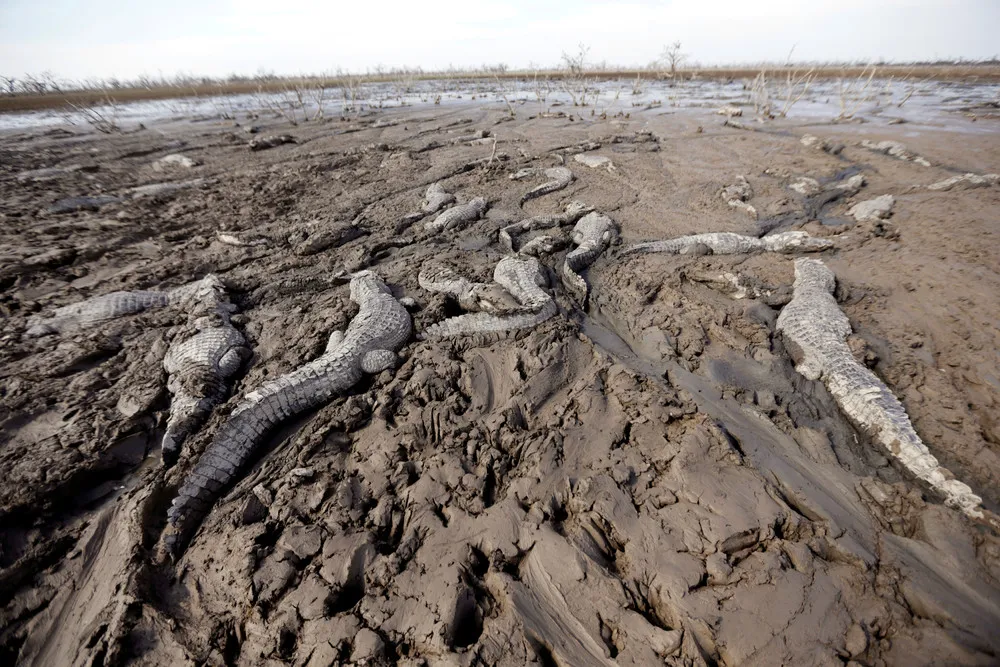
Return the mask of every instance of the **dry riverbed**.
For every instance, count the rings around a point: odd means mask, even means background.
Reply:
[[[608,120],[531,113],[469,103],[302,124],[259,121],[256,135],[230,122],[171,122],[108,137],[73,128],[21,131],[0,137],[0,555],[0,661],[5,664],[730,665],[742,664],[989,665],[1000,659],[1000,549],[995,512],[1000,506],[1000,186],[926,188],[954,176],[1000,172],[1000,126],[984,118],[968,133],[902,125],[725,124],[718,114],[655,108]],[[428,260],[449,265],[466,278],[488,282],[503,255],[498,230],[532,215],[558,214],[578,200],[619,223],[623,244],[708,232],[808,231],[835,244],[817,255],[838,275],[836,297],[854,329],[852,349],[899,397],[932,455],[984,499],[981,522],[947,507],[845,418],[822,383],[799,376],[774,321],[791,294],[793,255],[623,255],[615,244],[584,273],[592,289],[585,308],[559,281],[570,228],[541,230],[556,240],[540,257],[560,313],[531,330],[405,343],[398,368],[367,377],[341,398],[283,425],[239,481],[222,496],[176,563],[158,549],[170,500],[238,401],[261,384],[316,358],[357,312],[341,274],[369,267],[400,297],[411,297],[415,334],[461,310],[451,298],[421,289],[417,273]],[[170,401],[162,359],[186,318],[169,306],[42,338],[26,336],[30,318],[115,290],[163,290],[210,274],[220,276],[237,311],[231,319],[252,348],[227,396],[170,468],[161,465],[159,449]],[[464,228],[429,233],[417,217],[427,186],[439,182],[463,204],[482,196],[489,209]],[[576,177],[564,189],[521,202],[558,165]],[[853,206],[892,194],[889,211],[852,216]],[[829,189],[859,174],[866,184],[853,194]],[[511,179],[522,168],[539,168],[536,176]]]

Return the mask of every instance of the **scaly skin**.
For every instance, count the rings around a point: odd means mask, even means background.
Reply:
[[[190,180],[173,182],[155,183],[134,187],[124,191],[128,197],[139,199],[147,197],[159,197],[177,192],[185,189],[202,185],[208,183],[208,179],[199,178]]]
[[[224,399],[228,391],[228,381],[251,354],[242,334],[230,324],[230,313],[233,308],[226,297],[224,286],[215,275],[207,275],[198,285],[198,291],[188,298],[189,325],[197,332],[190,336],[179,336],[173,343],[164,358],[163,365],[168,375],[167,386],[172,395],[170,414],[162,444],[162,457],[165,464],[170,465],[176,460],[183,442],[200,427],[215,406]]]
[[[794,252],[811,252],[824,250],[834,246],[830,240],[810,237],[806,232],[790,231],[757,238],[728,232],[699,234],[662,241],[646,242],[633,244],[624,249],[623,254],[651,253],[690,254],[706,248],[713,254],[744,254],[760,251],[789,253]]]
[[[568,186],[575,178],[571,171],[565,167],[555,167],[544,170],[544,175],[551,180],[536,187],[524,194],[521,199],[522,204],[529,200],[543,196],[562,189]]]
[[[810,380],[822,380],[847,416],[869,434],[906,468],[944,496],[946,504],[956,508],[975,518],[981,517],[981,500],[967,485],[949,477],[917,435],[901,403],[875,374],[855,360],[845,340],[852,330],[849,320],[839,308],[832,294],[835,287],[835,275],[819,260],[801,258],[795,261],[794,296],[778,317],[776,328],[783,333],[797,362],[796,370]]]
[[[745,176],[739,175],[734,183],[724,187],[720,192],[721,198],[727,202],[734,199],[745,202],[754,196],[754,191]]]
[[[40,335],[83,328],[89,325],[154,308],[174,306],[186,311],[189,318],[189,327],[196,332],[190,336],[179,336],[170,347],[163,362],[168,378],[167,386],[173,397],[170,414],[162,445],[163,460],[168,464],[174,461],[184,440],[200,426],[216,404],[223,399],[227,391],[227,379],[235,373],[249,353],[242,334],[230,324],[229,315],[232,308],[225,296],[224,287],[217,277],[210,274],[201,280],[167,291],[147,291],[115,292],[57,309],[51,318],[38,320],[26,331],[27,335]]]
[[[807,147],[812,147],[834,155],[840,154],[845,147],[843,143],[836,142],[831,140],[823,139],[813,135],[806,134],[802,136],[800,140],[801,144]]]
[[[252,151],[258,151],[273,148],[284,144],[297,143],[295,138],[290,135],[277,135],[275,136],[256,137],[249,142],[249,149]]]
[[[555,315],[557,308],[554,300],[542,287],[547,282],[537,259],[511,256],[500,260],[494,271],[494,280],[508,291],[521,305],[526,313],[500,316],[488,313],[471,313],[447,319],[428,327],[424,334],[425,339],[440,338],[487,332],[500,332],[533,327]]]
[[[520,234],[541,229],[545,229],[577,222],[582,217],[594,209],[578,201],[572,201],[565,208],[564,213],[557,215],[550,215],[534,216],[506,226],[499,231],[499,242],[510,252],[519,252],[514,246],[514,237]]]
[[[737,183],[724,187],[720,192],[720,196],[730,207],[742,209],[755,219],[757,218],[757,212],[755,208],[747,202],[754,194],[753,190],[746,178],[740,174],[737,178]]]
[[[889,140],[882,141],[877,143],[867,139],[861,141],[862,146],[872,151],[885,154],[903,161],[910,161],[930,168],[931,164],[924,157],[911,153],[902,143]]]
[[[225,396],[227,389],[226,380],[235,373],[249,353],[242,335],[228,322],[231,305],[226,298],[224,287],[217,277],[210,274],[201,280],[167,291],[147,291],[115,292],[57,309],[51,318],[36,320],[26,333],[33,336],[79,329],[97,323],[154,308],[174,306],[186,311],[195,334],[176,338],[165,356],[163,364],[168,374],[167,388],[173,395],[170,415],[163,441],[162,454],[165,462],[170,463],[175,459],[184,440],[201,425],[214,406]]]
[[[25,334],[29,336],[39,336],[84,328],[92,324],[154,308],[164,307],[170,303],[169,294],[165,292],[149,291],[118,291],[55,309],[51,318],[35,319]]]
[[[775,304],[773,298],[776,290],[749,276],[742,275],[726,272],[720,274],[687,272],[687,278],[697,282],[712,284],[723,291],[730,294],[735,299],[743,299],[747,298],[760,299],[768,305],[785,305],[787,300],[779,304]]]
[[[122,198],[118,196],[108,195],[98,195],[94,196],[83,196],[64,198],[47,207],[46,212],[54,214],[59,214],[80,211],[95,211],[108,204],[120,202]]]
[[[856,174],[846,179],[829,184],[824,188],[826,190],[838,193],[841,196],[852,196],[858,193],[862,187],[866,184],[866,180],[864,176],[860,174]]]
[[[354,224],[319,221],[289,226],[283,224],[280,228],[250,232],[242,232],[217,230],[216,237],[219,242],[237,247],[276,246],[296,244],[293,251],[298,255],[305,256],[319,253],[333,247],[339,247],[366,234],[366,230]]]
[[[578,273],[595,261],[600,254],[619,239],[619,227],[610,217],[593,211],[578,221],[572,232],[572,240],[578,246],[566,256],[563,266],[562,275],[562,283],[581,304],[585,304],[589,291],[586,280]]]
[[[333,332],[323,356],[281,377],[266,383],[246,396],[219,431],[182,485],[168,512],[168,525],[164,535],[164,547],[175,559],[222,491],[231,484],[271,430],[285,420],[328,401],[334,396],[351,388],[367,373],[374,374],[392,367],[396,361],[395,351],[405,343],[412,331],[412,322],[406,310],[393,296],[376,273],[364,271],[354,275],[351,281],[351,297],[361,308],[345,332]]]
[[[844,196],[854,196],[865,184],[865,179],[863,175],[857,174],[846,179],[822,186],[817,180],[806,176],[799,177],[789,185],[790,189],[803,195],[812,197],[822,193],[826,193],[823,204]]]
[[[432,292],[444,293],[453,296],[464,310],[504,314],[524,310],[505,289],[495,283],[475,283],[457,274],[449,268],[427,263],[422,267],[418,277],[418,282],[422,288]]]
[[[516,254],[527,256],[539,257],[544,254],[548,254],[552,253],[568,244],[568,240],[560,237],[554,237],[550,235],[541,235],[533,238],[520,247]]]
[[[477,197],[467,203],[449,208],[432,220],[425,222],[425,230],[432,233],[437,233],[447,230],[459,229],[482,217],[487,207],[486,199]]]
[[[440,183],[434,183],[427,188],[421,209],[422,213],[429,215],[437,212],[446,206],[455,202],[456,198],[453,194],[446,192]]]
[[[217,240],[222,243],[238,247],[244,247],[265,246],[270,245],[270,241],[268,237],[262,236],[243,236],[237,233],[229,232],[218,230],[216,233]]]
[[[38,336],[82,329],[90,325],[147,310],[172,305],[182,304],[198,289],[199,281],[165,291],[117,291],[56,309],[50,318],[34,318],[25,334],[29,336]]]
[[[886,194],[856,204],[848,210],[848,214],[855,218],[859,222],[876,222],[890,217],[896,199],[892,195]]]
[[[470,134],[461,135],[450,140],[449,143],[453,145],[464,143],[479,141],[489,137],[489,131],[485,130],[478,130]]]
[[[967,173],[962,175],[953,177],[927,186],[927,189],[935,191],[946,191],[954,189],[972,189],[984,187],[988,187],[1000,184],[1000,174],[989,174],[979,175],[971,173]]]

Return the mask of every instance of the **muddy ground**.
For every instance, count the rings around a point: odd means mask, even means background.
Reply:
[[[450,299],[421,290],[416,275],[425,259],[445,260],[466,276],[488,281],[501,254],[498,227],[581,200],[619,222],[625,243],[703,232],[804,229],[837,242],[820,256],[839,276],[837,295],[858,336],[854,347],[901,399],[933,455],[983,497],[989,519],[1000,501],[1000,244],[1000,187],[933,192],[917,188],[959,173],[1000,171],[1000,125],[958,133],[900,126],[752,124],[754,131],[723,126],[720,116],[652,109],[619,119],[507,117],[504,107],[470,104],[448,109],[428,107],[294,126],[261,118],[259,135],[292,134],[298,142],[252,153],[246,128],[219,121],[169,123],[108,137],[77,128],[10,133],[0,138],[0,429],[0,661],[5,664],[732,665],[986,665],[1000,662],[1000,539],[990,522],[974,523],[919,485],[845,419],[822,384],[799,377],[773,324],[793,280],[788,255],[619,257],[615,247],[589,269],[590,307],[576,304],[549,271],[560,314],[530,332],[407,343],[397,370],[384,372],[273,435],[251,470],[219,501],[178,562],[163,561],[157,546],[173,493],[240,398],[263,382],[312,360],[357,311],[337,273],[370,266],[400,295],[415,299],[415,331],[460,311]],[[222,404],[169,470],[160,464],[159,443],[169,404],[161,358],[185,317],[167,307],[58,336],[25,338],[28,316],[117,289],[167,289],[211,273],[223,278],[254,353]],[[436,180],[464,201],[482,195],[491,203],[486,218],[460,231],[431,236],[404,220]],[[195,179],[188,188],[62,214],[47,209],[65,196],[119,195],[136,185]],[[868,180],[859,195],[824,204],[787,188],[794,176],[833,180],[859,172]],[[520,196],[542,180],[510,180],[519,168],[556,166],[564,159],[577,178],[567,189],[520,205]],[[898,199],[888,222],[854,223],[845,213],[852,203],[886,193]],[[926,167],[855,146],[861,138],[900,139],[934,165]],[[753,186],[757,221],[718,196],[740,174]],[[766,287],[767,297],[740,299],[713,280],[728,271]],[[587,168],[566,148],[593,140],[615,168]],[[799,143],[807,131],[848,144],[838,156]],[[155,160],[179,151],[202,164],[157,171]],[[268,243],[238,247],[219,241],[219,230]],[[486,141],[452,143],[482,129]],[[72,165],[74,169],[31,175],[31,170]],[[544,259],[551,269],[562,261],[561,249]]]

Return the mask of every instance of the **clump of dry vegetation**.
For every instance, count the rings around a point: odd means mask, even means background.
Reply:
[[[780,71],[774,72],[765,67],[758,72],[749,86],[750,98],[757,119],[761,121],[771,120],[777,117],[785,118],[793,106],[807,94],[816,77],[816,68],[802,69],[792,64],[793,47]]]
[[[539,76],[540,72],[536,68],[532,77],[532,89],[540,107],[546,107],[547,112],[547,101],[551,91],[551,84],[549,76],[546,73],[540,81]]]
[[[575,55],[564,51],[561,56],[564,68],[564,75],[561,82],[563,90],[570,98],[574,107],[588,107],[588,96],[594,94],[591,103],[596,100],[599,92],[597,88],[592,86],[586,75],[588,64],[586,60],[591,48],[583,43],[579,43]]]
[[[760,71],[756,76],[750,86],[750,99],[756,115],[759,120],[769,120],[778,117],[783,118],[787,116],[792,107],[806,95],[815,77],[815,72],[811,69],[805,72],[794,69],[785,70],[784,82],[780,77],[773,77],[766,69]]]
[[[342,79],[341,86],[341,104],[342,116],[346,116],[350,114],[356,114],[360,112],[360,100],[364,99],[362,92],[364,81],[364,77],[348,75]]]
[[[875,66],[867,67],[856,77],[852,78],[841,77],[838,82],[838,96],[840,112],[835,120],[851,120],[865,102],[873,100],[875,95],[872,86],[877,69]]]
[[[672,44],[664,47],[658,62],[661,66],[666,68],[661,74],[661,78],[666,77],[671,80],[671,85],[674,85],[677,80],[679,68],[688,58],[687,54],[682,52],[682,45],[680,41],[676,41]]]
[[[69,104],[77,119],[81,120],[91,126],[100,133],[109,134],[120,132],[122,128],[119,121],[121,113],[121,108],[118,102],[106,91],[103,100],[95,104]],[[77,121],[70,115],[67,119],[73,124]]]
[[[876,79],[878,68],[874,65],[865,68],[855,76],[842,76],[838,81],[838,97],[840,112],[835,120],[841,121],[852,120],[866,103],[871,104],[877,109],[893,106],[900,108],[915,94],[919,92],[930,80],[929,76],[918,80],[911,74],[906,74],[898,79],[892,74]],[[882,80],[881,87],[876,84]]]
[[[516,118],[516,111],[510,99],[512,91],[508,89],[508,85],[495,74],[494,78],[497,85],[497,95],[505,104],[507,115],[508,118],[512,120]]]
[[[296,126],[301,122],[307,122],[321,119],[325,117],[329,83],[325,78],[317,81],[307,83],[303,82],[289,85],[278,93],[265,93],[263,89],[259,87],[255,97],[257,103],[261,110],[269,112],[288,121],[291,125]]]

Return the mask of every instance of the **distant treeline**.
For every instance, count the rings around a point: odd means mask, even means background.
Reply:
[[[330,73],[288,76],[263,71],[253,75],[233,74],[219,78],[180,74],[170,77],[143,76],[133,79],[90,79],[79,81],[64,80],[47,71],[37,75],[0,76],[0,111],[17,111],[101,103],[109,99],[119,102],[185,97],[280,92],[299,87],[355,87],[360,84],[397,82],[409,86],[419,81],[494,80],[544,79],[551,80],[586,78],[595,80],[628,79],[689,81],[752,79],[764,69],[776,77],[785,72],[812,71],[816,78],[833,79],[859,76],[875,67],[879,79],[923,79],[986,82],[1000,81],[1000,58],[979,61],[949,60],[904,63],[882,62],[834,62],[764,63],[717,66],[678,61],[673,71],[659,60],[643,67],[623,67],[590,62],[584,67],[512,69],[502,63],[465,68],[453,67],[440,71],[428,71],[421,68],[372,68],[364,73],[350,73],[339,69]]]

